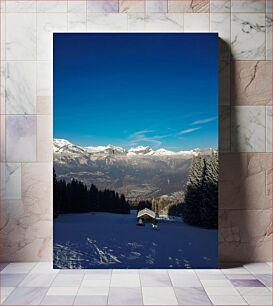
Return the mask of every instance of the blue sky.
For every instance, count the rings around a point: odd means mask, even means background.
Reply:
[[[112,144],[128,148],[139,145],[150,146],[155,149],[163,147],[175,151],[200,147],[218,147],[218,39],[217,34],[209,33],[184,34],[142,33],[111,33],[56,33],[54,37],[54,138],[64,138],[78,145],[91,146]]]

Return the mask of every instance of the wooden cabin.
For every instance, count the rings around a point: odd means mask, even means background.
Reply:
[[[155,212],[147,208],[143,208],[145,209],[140,210],[137,215],[137,222],[139,223],[141,218],[142,222],[153,222],[151,221],[155,220],[156,216]]]

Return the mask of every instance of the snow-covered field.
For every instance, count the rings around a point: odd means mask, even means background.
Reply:
[[[209,230],[190,226],[185,224],[177,219],[159,221],[158,227],[158,231],[153,231],[150,223],[143,226],[136,226],[136,211],[132,211],[130,215],[123,215],[107,213],[93,213],[60,215],[54,222],[54,264],[55,268],[213,268],[217,267],[218,245],[218,235],[217,230]]]

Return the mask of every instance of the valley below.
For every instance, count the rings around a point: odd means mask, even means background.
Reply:
[[[100,190],[106,189],[110,189],[125,195],[126,199],[133,205],[140,201],[156,199],[164,199],[169,198],[174,205],[181,202],[187,179],[188,173],[191,163],[192,157],[200,153],[198,150],[174,152],[163,149],[160,149],[155,151],[149,147],[139,147],[126,150],[120,147],[109,146],[101,147],[83,147],[77,146],[65,140],[54,139],[54,166],[58,179],[63,179],[69,181],[74,178],[81,181],[88,186],[92,184],[96,185]]]

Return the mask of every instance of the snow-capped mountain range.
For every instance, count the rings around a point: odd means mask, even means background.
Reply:
[[[94,184],[101,190],[108,188],[124,194],[129,201],[134,202],[164,195],[170,196],[178,192],[182,192],[186,182],[192,158],[198,154],[207,155],[211,155],[212,149],[197,149],[186,151],[173,152],[162,148],[155,150],[147,146],[140,146],[128,149],[112,145],[102,146],[89,146],[85,147],[76,145],[64,139],[54,139],[54,167],[58,178],[69,181],[73,178],[77,179],[83,182],[88,186]]]
[[[210,154],[212,150],[211,148],[207,149],[203,149],[201,150],[197,148],[192,150],[175,152],[162,148],[155,150],[148,146],[139,146],[128,149],[122,148],[124,147],[114,146],[110,144],[106,146],[88,146],[84,147],[73,144],[67,140],[63,139],[54,139],[54,153],[61,153],[68,150],[77,151],[93,155],[103,155],[107,156],[111,155],[132,157],[136,156],[183,156],[186,158],[191,158],[201,153],[206,154]]]

